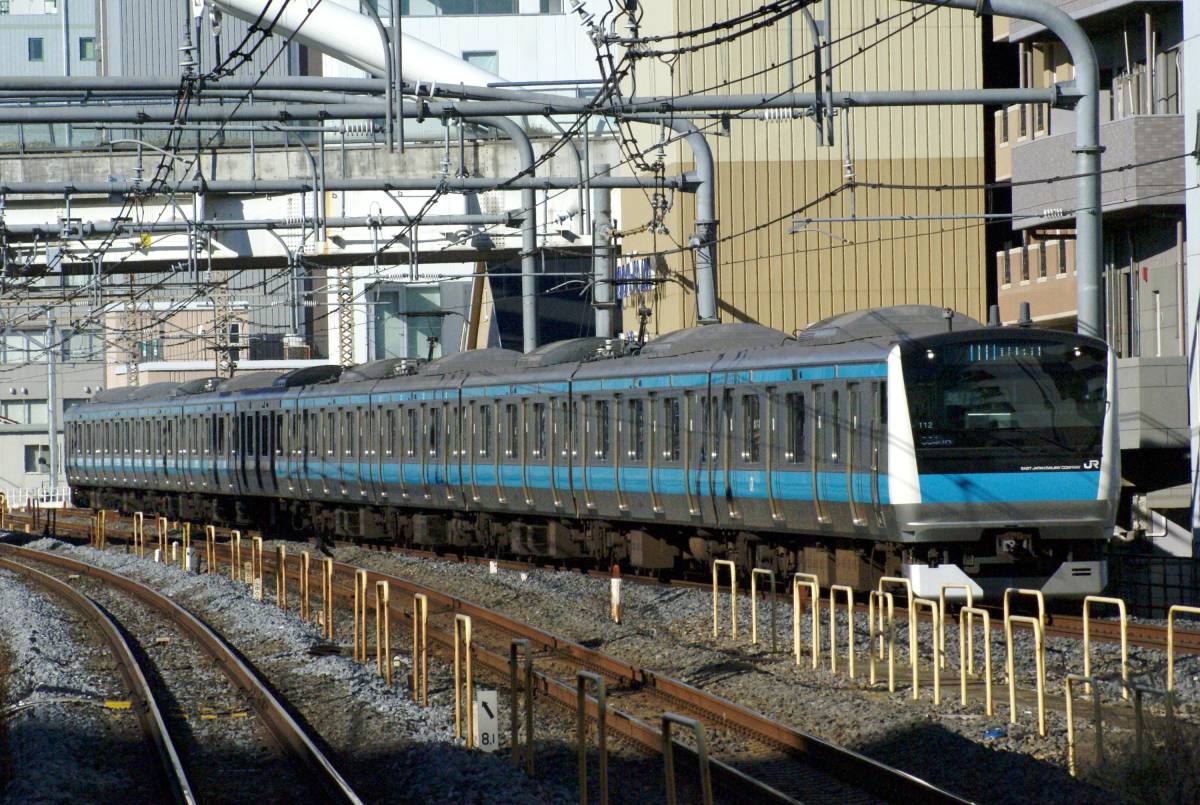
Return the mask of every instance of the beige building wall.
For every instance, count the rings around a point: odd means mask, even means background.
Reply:
[[[983,213],[983,192],[975,189],[934,192],[846,186],[848,177],[863,184],[972,185],[984,182],[984,113],[981,107],[949,107],[853,108],[845,122],[838,113],[833,147],[817,145],[814,122],[804,119],[773,122],[732,120],[726,137],[719,122],[699,119],[718,165],[718,289],[721,321],[755,321],[789,332],[835,313],[881,305],[920,303],[947,306],[976,317],[986,316],[984,230],[981,220],[890,222],[812,222],[799,234],[789,234],[795,218]],[[892,0],[833,4],[834,90],[958,89],[982,86],[981,22],[968,12],[940,9],[913,23],[930,9]],[[634,88],[638,95],[701,93],[776,93],[788,90],[788,25],[782,22],[734,41],[680,56],[672,67],[657,59],[640,59]],[[653,309],[650,332],[667,332],[695,324],[694,266],[685,244],[693,230],[694,198],[678,192],[666,221],[670,234],[636,233],[622,238],[623,256],[659,254],[656,291],[625,299],[625,328],[636,327],[636,308],[644,303]],[[756,8],[757,0],[697,0],[690,2],[645,4],[644,33],[655,34],[697,28]],[[812,40],[801,14],[792,23],[796,91],[812,91]],[[651,217],[648,193],[622,190],[620,230],[633,233]],[[666,148],[666,174],[691,168],[691,155],[684,143]],[[659,127],[639,126],[636,133],[643,149],[660,141]],[[872,28],[866,26],[897,14],[902,16]]]

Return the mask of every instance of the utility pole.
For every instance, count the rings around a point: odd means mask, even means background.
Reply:
[[[596,337],[613,338],[613,313],[615,306],[613,302],[611,233],[612,228],[611,209],[611,190],[607,188],[593,188],[591,201],[593,214],[592,234],[593,242],[593,298],[595,333]],[[596,175],[607,175],[611,167],[605,163],[596,163]]]
[[[51,319],[48,324],[46,334],[47,388],[47,418],[49,454],[50,492],[52,498],[57,487],[59,474],[58,425],[57,404],[57,366],[58,350],[57,341],[58,333],[55,321]]]

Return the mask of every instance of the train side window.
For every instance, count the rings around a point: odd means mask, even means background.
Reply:
[[[630,399],[628,403],[630,434],[630,442],[627,452],[628,457],[634,461],[644,461],[645,457],[646,430],[644,400],[638,399]]]
[[[756,394],[742,395],[742,415],[743,422],[742,445],[742,460],[752,463],[757,463],[761,461],[761,438],[762,422],[760,397]]]
[[[396,423],[395,418],[396,412],[390,408],[384,411],[383,427],[384,433],[382,434],[383,450],[385,456],[393,456],[394,452],[395,428]]]
[[[428,430],[428,455],[432,457],[439,455],[439,451],[442,432],[442,410],[438,407],[431,407],[429,411]]]
[[[478,409],[479,422],[478,427],[479,448],[478,453],[481,458],[491,458],[493,449],[494,423],[494,405],[490,403],[482,403]]]
[[[274,418],[273,414],[268,412],[264,412],[259,421],[259,429],[260,455],[268,458],[271,454],[271,446],[270,441],[272,433],[272,422]]]
[[[546,403],[534,402],[532,408],[532,436],[531,453],[534,458],[542,458],[546,456],[547,430]]]
[[[596,438],[595,457],[600,460],[608,460],[611,447],[611,419],[610,402],[606,400],[596,400],[594,404],[594,415],[596,427]]]
[[[841,463],[841,428],[840,395],[839,391],[835,390],[831,394],[831,401],[828,432],[830,436],[829,443],[829,455],[832,462]]]
[[[275,455],[279,456],[283,456],[283,450],[284,416],[283,412],[276,412],[272,414],[274,425],[274,435],[275,439],[274,450]]]
[[[417,453],[419,441],[419,430],[417,426],[417,409],[414,407],[409,407],[405,409],[405,430],[407,439],[406,450],[407,457],[415,457]]]
[[[324,444],[325,450],[327,456],[336,456],[336,435],[337,415],[336,411],[327,411],[325,414]]]
[[[883,381],[878,384],[879,394],[878,392],[879,408],[879,419],[882,424],[886,424],[888,420],[888,409],[887,386],[887,382]]]
[[[797,464],[803,460],[805,453],[805,403],[803,393],[789,393],[786,397],[786,408],[787,426],[785,458],[789,463]]]
[[[825,415],[825,396],[823,388],[817,387],[813,391],[814,414],[814,423],[812,440],[812,453],[814,463],[823,460],[824,431],[826,426]]]
[[[505,425],[507,433],[507,439],[505,451],[506,458],[513,458],[517,457],[519,446],[519,418],[517,406],[514,404],[505,404]]]
[[[573,438],[571,421],[570,417],[571,411],[570,405],[565,399],[556,403],[559,409],[559,418],[556,427],[561,427],[562,431],[560,436],[557,440],[559,447],[561,456],[565,459],[569,458],[571,451],[571,445]]]

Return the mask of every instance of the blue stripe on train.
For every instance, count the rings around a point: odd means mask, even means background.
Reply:
[[[1100,475],[1099,471],[1049,471],[931,474],[920,474],[921,499],[923,503],[969,503],[1069,500],[1093,500],[1097,497]]]

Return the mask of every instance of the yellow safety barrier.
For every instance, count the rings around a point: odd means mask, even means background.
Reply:
[[[235,581],[239,580],[242,572],[241,563],[241,532],[233,529],[230,533],[230,539],[229,543],[230,551],[230,576],[231,580]]]
[[[365,664],[367,652],[366,624],[367,620],[367,594],[368,578],[367,571],[362,569],[356,569],[354,582],[353,621],[354,628],[353,635],[354,646],[353,651],[353,660]]]
[[[1035,633],[1036,691],[1038,702],[1038,721],[1039,735],[1044,737],[1046,733],[1045,728],[1045,650],[1043,625],[1040,619],[1028,616],[1009,615],[1005,614],[1005,632],[1007,656],[1006,665],[1009,693],[1010,723],[1016,724],[1016,697],[1015,666],[1013,651],[1012,624],[1019,623],[1029,625]]]
[[[205,526],[205,552],[206,574],[214,574],[217,570],[216,547],[216,538],[215,527],[211,524]]]
[[[428,647],[427,634],[428,612],[428,600],[425,594],[415,593],[413,603],[413,642],[412,671],[412,694],[414,701],[419,701],[422,707],[428,706]]]
[[[951,590],[963,590],[966,594],[966,608],[974,609],[973,592],[970,586],[966,584],[949,583],[941,585],[939,589],[939,611],[942,627],[938,634],[938,646],[940,655],[941,667],[945,668],[946,659],[945,642],[946,608],[946,591]],[[974,665],[972,618],[968,616],[967,623],[967,652],[965,672],[974,675]]]
[[[603,678],[597,674],[580,670],[577,674],[577,721],[576,726],[580,805],[588,805],[587,746],[587,726],[585,709],[587,684],[590,680],[594,686],[597,703],[597,721],[598,781],[600,805],[608,805],[608,768],[606,729],[606,686]]]
[[[971,639],[972,622],[974,617],[982,618],[983,631],[986,715],[993,716],[993,695],[990,638],[990,614],[985,610],[969,606],[959,609],[959,656],[961,703],[965,706],[967,702],[967,674],[964,669],[969,668],[971,663],[970,653],[973,649],[973,643]]]
[[[139,511],[133,514],[131,530],[132,536],[133,552],[140,558],[144,558],[145,552],[144,513]]]
[[[916,615],[913,603],[914,597],[911,581],[903,577],[884,576],[879,579],[877,587],[878,591],[885,591],[885,585],[895,585],[903,587],[906,595],[906,603],[908,611],[909,651],[910,668],[915,668],[917,647]],[[878,628],[882,632],[882,621]],[[879,613],[880,618],[883,614],[881,609]]]
[[[692,730],[694,736],[695,748],[699,763],[700,802],[704,805],[712,805],[713,799],[705,730],[703,725],[697,721],[672,713],[668,712],[663,714],[661,723],[662,749],[666,790],[666,800],[669,805],[678,805],[674,763],[674,745],[671,735],[672,725],[678,725]]]
[[[520,768],[523,755],[526,774],[532,777],[534,770],[534,742],[533,713],[534,683],[531,646],[527,639],[514,639],[510,645],[510,655],[511,725],[510,729],[513,765]],[[520,740],[518,696],[524,696],[524,744]],[[518,654],[522,654],[524,675],[522,679],[518,679]]]
[[[736,602],[737,589],[736,574],[736,566],[734,562],[729,560],[714,560],[712,567],[712,599],[713,621],[713,635],[714,639],[718,637],[718,611],[719,589],[719,569],[726,566],[729,570],[730,584],[730,608],[732,632],[732,637],[736,639],[737,633]]]
[[[160,515],[157,519],[157,527],[158,545],[162,562],[167,564],[167,548],[169,525],[166,517]]]
[[[1102,718],[1102,711],[1098,684],[1094,678],[1088,675],[1067,674],[1064,682],[1065,714],[1067,725],[1067,747],[1068,769],[1071,776],[1077,776],[1073,706],[1073,682],[1080,682],[1086,684],[1092,692],[1093,706],[1093,726],[1095,734],[1096,767],[1102,766],[1104,761]]]
[[[1004,593],[1003,600],[1003,615],[1006,622],[1010,613],[1010,599],[1013,594],[1034,597],[1038,605],[1038,619],[1044,632],[1046,624],[1045,605],[1044,594],[1039,590],[1016,588],[1007,588]]]
[[[276,546],[276,573],[275,577],[276,587],[276,600],[279,607],[286,610],[287,606],[287,579],[286,550],[285,545],[281,544]]]
[[[842,585],[830,585],[830,634],[831,672],[837,672],[837,661],[836,616],[837,612],[836,599],[836,594],[840,591],[845,593],[847,606],[848,620],[848,656],[849,675],[852,680],[855,676],[854,616],[853,590],[850,586]]]
[[[106,528],[107,510],[101,509],[97,514],[97,549],[104,549],[106,546]]]
[[[455,738],[464,738],[467,748],[473,748],[474,743],[473,683],[471,617],[463,614],[456,614],[454,624],[454,700]],[[464,703],[466,712],[465,735],[463,731],[463,716]],[[465,678],[465,697],[464,694],[464,676]]]
[[[322,588],[322,616],[323,638],[332,642],[335,638],[334,622],[333,563],[332,558],[323,558],[321,574]]]
[[[386,684],[391,687],[393,675],[390,646],[389,581],[379,579],[376,583],[375,610],[376,640],[376,656],[377,672],[383,677]]]
[[[1174,686],[1174,640],[1175,618],[1177,613],[1200,615],[1200,607],[1181,605],[1174,605],[1169,608],[1168,616],[1167,639],[1167,692],[1173,692]]]
[[[190,544],[191,536],[190,522],[183,522],[181,528],[181,546],[182,554],[180,558],[180,566],[181,570],[186,571],[190,570],[188,563],[188,554],[191,548]]]
[[[876,644],[877,626],[875,614],[877,601],[881,614],[880,622],[882,622],[882,610],[886,606],[887,613],[887,634],[888,688],[889,692],[895,692],[895,659],[894,598],[892,594],[878,590],[874,590],[869,592],[869,681],[871,685],[876,684]],[[882,660],[884,646],[882,629],[878,629],[878,652]]]
[[[1172,689],[1165,690],[1132,684],[1135,718],[1135,750],[1138,757],[1142,757],[1144,753],[1145,727],[1142,699],[1144,694],[1149,694],[1163,697],[1168,724],[1173,728],[1174,717],[1174,697]]]
[[[927,608],[931,615],[933,638],[933,650],[932,669],[934,686],[933,704],[940,704],[940,671],[938,634],[941,629],[939,608],[938,603],[930,599],[912,598],[910,601],[913,620],[911,634],[917,636],[916,620],[922,608]],[[911,645],[912,663],[912,700],[919,700],[919,640]]]
[[[751,596],[752,618],[752,644],[756,646],[758,642],[757,627],[757,579],[761,574],[768,577],[770,595],[774,596],[775,588],[775,576],[773,570],[754,568],[751,572]],[[773,596],[771,600],[771,653],[777,652],[777,602]]]
[[[820,595],[819,579],[815,574],[795,573],[793,577],[793,647],[796,663],[800,664],[801,651],[800,630],[800,611],[801,607],[800,592],[801,588],[806,588],[810,593],[809,598],[811,614],[811,642],[812,666],[815,670],[818,666],[820,651],[820,638],[819,617]]]
[[[1128,673],[1127,617],[1125,603],[1123,599],[1091,595],[1087,595],[1083,601],[1083,676],[1091,678],[1090,649],[1090,607],[1092,603],[1113,605],[1118,608],[1120,620],[1121,646],[1121,677],[1124,683],[1128,683],[1129,678]],[[1127,684],[1122,684],[1122,698],[1128,700],[1129,690]]]
[[[308,551],[303,551],[300,555],[300,573],[299,577],[300,615],[301,619],[307,622],[311,616],[310,601],[310,577],[311,559]]]

